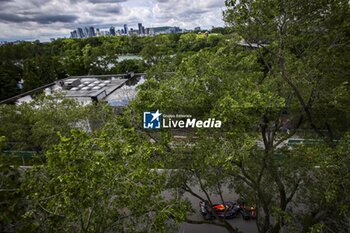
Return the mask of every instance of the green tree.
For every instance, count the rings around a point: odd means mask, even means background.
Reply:
[[[59,79],[65,78],[66,74],[62,68],[62,64],[58,61],[57,57],[49,56],[41,56],[30,59],[25,60],[23,66],[24,91],[28,91],[33,89],[53,82]]]
[[[108,124],[100,134],[91,135],[80,131],[73,131],[70,137],[61,136],[60,143],[47,153],[47,165],[35,167],[26,174],[25,184],[22,186],[30,204],[24,220],[36,232],[113,232],[117,231],[126,232],[169,232],[167,226],[172,222],[178,222],[182,220],[188,204],[178,199],[166,200],[161,195],[164,188],[164,176],[151,168],[155,165],[152,158],[159,149],[143,137],[139,137],[135,130],[121,127],[119,122]]]
[[[20,91],[17,85],[17,83],[21,80],[22,76],[22,71],[21,67],[15,65],[9,62],[2,62],[0,66],[0,100],[5,99],[19,93]]]
[[[333,141],[313,126],[294,89],[290,90],[284,79],[276,79],[265,66],[273,64],[264,62],[264,49],[248,50],[233,44],[238,40],[233,40],[233,43],[214,52],[203,50],[182,63],[173,75],[167,77],[163,74],[158,74],[160,78],[149,80],[140,87],[140,92],[134,106],[142,112],[151,109],[161,109],[162,112],[191,114],[197,118],[214,117],[223,121],[223,131],[206,131],[190,132],[187,136],[191,139],[176,147],[168,146],[169,152],[163,155],[168,167],[178,169],[174,176],[173,188],[210,202],[215,198],[211,194],[219,196],[225,185],[231,185],[237,193],[248,202],[256,205],[258,215],[257,222],[259,232],[304,231],[321,226],[323,221],[332,222],[343,230],[347,229],[342,224],[348,218],[346,211],[338,221],[333,221],[331,212],[323,212],[322,218],[314,218],[310,209],[306,210],[307,216],[297,211],[299,205],[307,206],[311,196],[304,190],[308,190],[317,198],[324,199],[323,190],[310,190],[310,184],[325,177],[317,176],[322,154],[312,153],[308,146],[288,148],[285,141],[296,134],[304,138],[321,138],[316,143],[321,147],[323,138],[330,145],[329,150],[333,151]],[[318,98],[317,107],[310,108],[317,124],[323,121],[336,122],[335,118],[344,123],[343,115],[332,114],[318,115],[321,106],[328,107]],[[333,123],[333,132],[338,132],[337,138],[341,138],[348,128]],[[214,222],[201,222],[221,225],[231,232],[237,230],[225,224],[225,220],[219,219]],[[343,180],[344,172],[339,176],[334,173],[329,181],[335,179],[346,184]],[[318,86],[317,90],[320,95],[327,94],[328,90],[325,86]],[[334,204],[345,209],[347,196]],[[310,88],[298,83],[303,96]],[[190,187],[195,184],[201,188],[199,193],[193,192]],[[346,83],[340,83],[337,87],[346,91]],[[342,196],[342,192],[333,188],[336,197]],[[168,145],[173,145],[174,139],[168,135]],[[305,220],[311,216],[311,220],[306,225]],[[343,152],[344,160],[347,161],[347,156]],[[157,141],[157,136],[151,135]],[[290,125],[286,125],[286,118]]]
[[[8,149],[17,150],[31,150],[40,152],[46,150],[59,141],[57,132],[61,132],[62,135],[68,135],[71,129],[80,128],[86,131],[90,131],[96,129],[96,125],[102,125],[111,118],[111,111],[108,106],[100,105],[93,105],[85,107],[71,99],[64,99],[60,93],[52,96],[39,96],[31,102],[18,105],[4,105],[0,106],[0,118],[2,123],[0,126],[0,135],[7,137]]]
[[[268,88],[259,87],[255,84],[264,76],[254,54],[250,55],[242,49],[235,49],[223,48],[216,52],[202,51],[194,55],[180,65],[175,73],[169,77],[163,75],[163,79],[156,80],[152,78],[140,87],[140,92],[134,104],[141,112],[150,109],[159,109],[167,113],[183,113],[190,114],[196,118],[216,117],[224,122],[225,127],[224,131],[200,131],[187,134],[188,139],[181,144],[174,147],[168,146],[168,153],[164,154],[162,158],[165,162],[167,168],[177,168],[172,173],[172,182],[170,186],[176,192],[192,195],[200,201],[207,201],[212,204],[215,199],[222,202],[227,199],[223,197],[223,190],[231,183],[232,179],[240,176],[240,168],[232,162],[242,160],[247,158],[251,151],[256,150],[255,141],[260,135],[256,132],[250,132],[252,125],[259,124],[261,114],[267,109],[283,106],[283,99],[269,92]],[[224,227],[230,232],[237,232],[238,230],[224,219],[219,218],[215,221],[197,221],[188,216],[186,221],[190,223],[204,223],[213,224]],[[174,139],[168,136],[165,142],[170,144]],[[154,141],[164,136],[154,136]],[[199,192],[194,191],[198,186]],[[253,198],[249,201],[254,202]]]
[[[20,191],[21,180],[20,177],[20,172],[17,166],[10,166],[9,164],[13,163],[11,159],[3,156],[1,150],[0,161],[0,196],[1,200],[0,205],[0,232],[16,232],[20,227],[19,220],[25,212],[25,204],[24,197]]]

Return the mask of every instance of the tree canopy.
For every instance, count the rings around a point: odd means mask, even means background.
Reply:
[[[77,40],[70,39],[55,41],[50,44],[26,43],[1,48],[0,57],[8,56],[2,63],[1,73],[16,80],[29,77],[28,83],[49,82],[63,75],[110,72],[137,69],[147,71],[147,81],[139,87],[137,97],[117,116],[110,107],[102,104],[83,107],[72,101],[57,102],[54,98],[40,98],[32,103],[18,106],[0,106],[1,130],[0,148],[4,151],[12,141],[20,148],[41,148],[44,159],[22,174],[5,159],[0,171],[2,180],[0,193],[6,201],[1,204],[2,229],[27,232],[170,232],[181,222],[211,224],[225,228],[229,232],[239,232],[238,227],[228,220],[215,215],[213,220],[197,220],[191,215],[196,212],[189,200],[190,196],[210,204],[232,200],[234,195],[257,211],[256,227],[260,233],[295,232],[346,232],[350,229],[349,136],[349,76],[350,8],[349,1],[227,0],[223,17],[231,32],[214,35],[199,34],[163,35],[152,37],[108,37]],[[143,130],[142,123],[143,112],[158,109],[167,114],[187,114],[200,119],[214,118],[222,121],[222,129],[193,129],[185,131],[162,129],[153,131]],[[144,60],[119,62],[112,69],[107,66],[124,53],[140,53]],[[78,123],[82,120],[99,122],[96,126],[86,131]],[[19,91],[13,85],[11,91]],[[34,48],[36,56],[31,57]]]

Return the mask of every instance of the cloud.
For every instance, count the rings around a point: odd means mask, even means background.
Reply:
[[[28,18],[26,17],[16,15],[12,14],[1,13],[0,17],[0,21],[11,22],[23,22],[27,21]]]
[[[94,14],[98,13],[103,15],[110,14],[120,14],[122,11],[122,9],[120,5],[118,4],[99,4],[98,6],[94,6],[94,11],[92,11],[92,14]]]
[[[96,4],[101,3],[114,3],[121,2],[125,2],[128,0],[88,0],[88,2]]]
[[[36,15],[31,17],[19,15],[10,14],[2,13],[0,16],[0,21],[11,22],[15,23],[26,22],[36,22],[40,24],[49,24],[58,22],[67,23],[71,23],[78,19],[78,17],[73,15]]]
[[[116,3],[125,2],[128,0],[69,0],[72,4],[83,3],[85,2],[90,3],[96,4],[111,3]]]
[[[38,15],[31,20],[33,21],[42,24],[49,24],[58,22],[67,23],[71,23],[77,20],[78,18],[77,16],[73,15]]]

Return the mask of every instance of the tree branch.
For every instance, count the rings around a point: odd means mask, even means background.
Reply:
[[[205,199],[200,196],[196,193],[185,183],[183,187],[182,188],[183,190],[189,193],[193,196],[201,200],[201,201],[205,201]]]

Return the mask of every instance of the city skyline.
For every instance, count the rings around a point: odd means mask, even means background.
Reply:
[[[217,27],[225,25],[222,19],[222,12],[224,9],[224,0],[209,0],[205,2],[198,1],[180,0],[175,2],[170,0],[147,0],[143,1],[129,0],[50,0],[46,1],[42,0],[0,0],[0,41],[27,40],[32,40],[49,41],[51,38],[70,37],[70,33],[73,29],[89,27],[104,29],[110,28],[112,26],[116,28],[123,28],[126,23],[132,29],[140,31],[137,24],[141,22],[147,28],[163,26],[179,27],[185,29],[192,29],[196,27],[200,27],[207,30],[213,26]]]
[[[130,27],[130,29],[127,24],[124,24],[122,28],[117,28],[113,26],[109,28],[95,28],[92,26],[79,27],[70,32],[70,38],[86,38],[90,37],[110,35],[111,36],[129,36],[133,35],[142,36],[150,36],[160,34],[170,34],[186,32],[193,31],[200,31],[202,27],[197,27],[192,30],[182,29],[179,27],[174,26],[174,27],[165,26],[152,28],[146,27],[140,23],[138,23],[137,28]],[[56,38],[52,38],[52,40]]]

